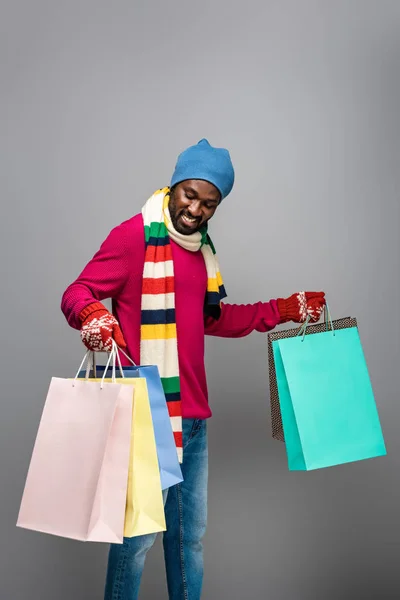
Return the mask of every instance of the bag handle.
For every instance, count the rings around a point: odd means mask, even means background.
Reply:
[[[328,303],[326,303],[324,309],[324,316],[326,328],[326,331],[330,330],[329,329],[329,323],[330,321],[331,330],[334,337],[335,335],[335,331]],[[300,336],[302,333],[302,342],[304,341],[306,333],[306,330],[310,320],[310,315],[307,315],[306,320],[302,325],[299,330],[297,336]]]
[[[118,352],[121,352],[133,366],[137,367],[138,366],[127,353],[118,346],[115,344],[117,350],[117,354],[119,358]]]
[[[87,361],[88,361],[88,367],[90,364],[90,356],[91,352],[89,349],[84,356],[83,360],[82,361],[74,378],[74,383],[78,378],[79,374]]]
[[[112,340],[112,348],[109,354],[108,358],[101,381],[100,389],[103,389],[104,384],[107,372],[111,363],[112,371],[112,378],[111,376],[112,383],[116,383],[116,363],[118,363],[118,367],[120,372],[121,378],[125,378],[119,354],[120,350],[135,367],[135,364],[125,352],[118,347],[114,340]],[[86,368],[85,381],[88,381],[91,368],[92,366],[95,377],[96,377],[96,373],[95,352],[88,350],[85,355],[79,367],[74,379],[73,386],[83,368],[86,362]]]

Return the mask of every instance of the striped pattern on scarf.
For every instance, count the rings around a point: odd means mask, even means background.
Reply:
[[[142,287],[140,361],[143,365],[157,365],[165,394],[179,461],[183,461],[182,418],[178,354],[175,306],[174,270],[170,239],[193,253],[201,249],[205,262],[208,281],[205,302],[205,307],[219,307],[222,299],[226,294],[214,247],[205,227],[201,231],[188,235],[183,235],[176,231],[171,222],[168,207],[170,196],[169,188],[160,189],[147,201],[142,210],[145,235],[145,257]]]

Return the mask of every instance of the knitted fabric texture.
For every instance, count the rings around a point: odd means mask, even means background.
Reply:
[[[307,316],[310,316],[310,322],[317,322],[321,316],[325,303],[325,296],[323,292],[298,292],[286,299],[279,298],[277,301],[278,310],[280,314],[282,323],[290,321],[302,323],[306,321]]]
[[[154,364],[158,366],[167,404],[179,460],[183,461],[182,424],[182,416],[176,322],[175,305],[174,268],[170,242],[170,238],[187,250],[193,252],[202,251],[206,267],[208,279],[206,304],[220,306],[221,301],[226,295],[214,248],[205,229],[187,236],[179,234],[174,228],[169,217],[168,205],[170,197],[168,188],[163,188],[157,192],[147,201],[142,210],[145,234],[145,257],[142,288],[140,359],[141,365]]]
[[[234,182],[234,170],[228,150],[211,146],[206,139],[202,139],[198,144],[190,147],[179,155],[171,182],[171,187],[185,180],[198,179],[207,181],[213,184],[219,191],[221,195],[221,200],[229,194],[232,189]]]
[[[104,351],[111,352],[113,339],[120,348],[125,348],[126,344],[118,322],[114,316],[108,311],[102,303],[97,302],[90,305],[83,310],[80,315],[80,319],[83,323],[80,332],[81,338],[85,346],[90,350],[94,352],[100,352]]]

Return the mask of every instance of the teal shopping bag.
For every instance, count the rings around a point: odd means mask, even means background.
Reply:
[[[311,470],[386,455],[386,449],[366,363],[357,327],[346,328],[276,340],[272,342],[280,407],[289,468],[291,470]]]

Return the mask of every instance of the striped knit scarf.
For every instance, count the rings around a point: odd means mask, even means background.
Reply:
[[[169,187],[158,191],[147,201],[142,210],[145,234],[145,258],[142,289],[141,312],[141,364],[157,365],[165,394],[180,463],[183,459],[182,419],[175,306],[174,279],[174,269],[171,250],[170,239],[190,251],[196,252],[201,249],[205,262],[208,279],[205,307],[219,308],[221,301],[226,295],[214,247],[207,233],[207,228],[189,235],[183,235],[177,232],[171,222],[168,206],[170,195]]]

